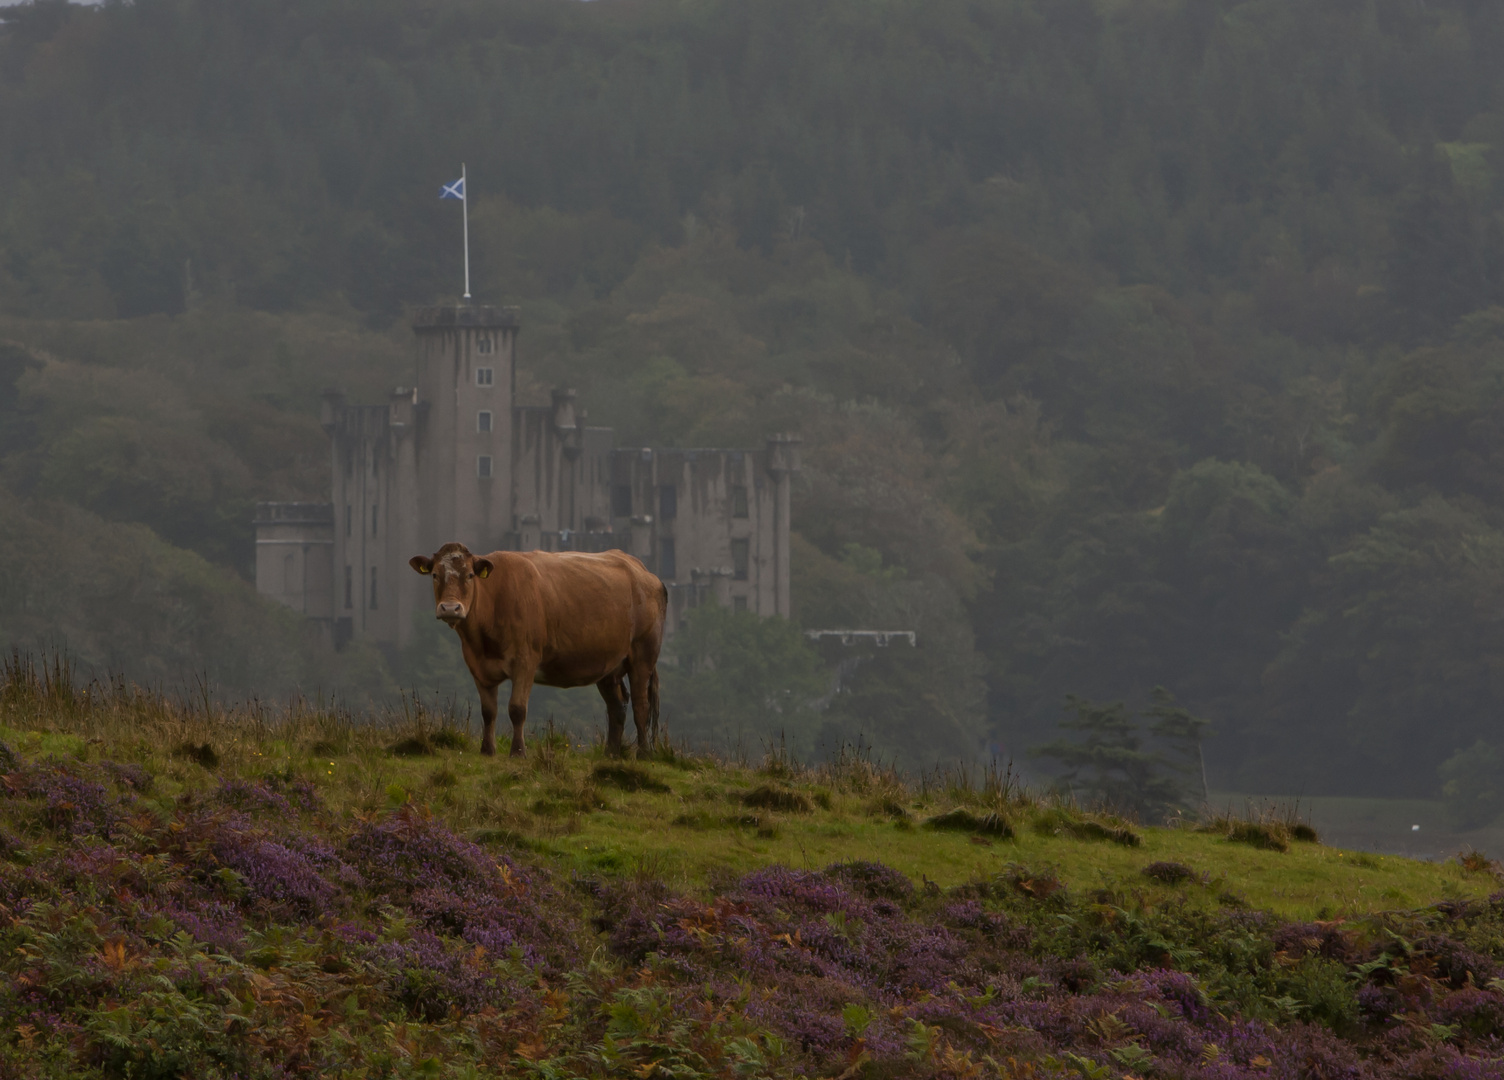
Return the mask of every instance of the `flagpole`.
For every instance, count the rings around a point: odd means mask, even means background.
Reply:
[[[462,210],[464,237],[464,263],[465,285],[464,300],[471,300],[469,259],[468,248],[468,189],[465,166],[462,162],[462,178],[461,182],[462,200]]]

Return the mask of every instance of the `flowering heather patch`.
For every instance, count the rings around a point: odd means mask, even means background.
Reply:
[[[119,787],[126,788],[139,793],[150,793],[154,785],[155,777],[141,765],[134,763],[121,763],[106,761],[100,764],[107,776]]]
[[[294,812],[292,806],[282,794],[269,788],[264,782],[238,779],[226,779],[221,781],[219,787],[210,794],[209,799],[213,804],[248,812],[260,811],[291,816]]]
[[[576,927],[559,918],[573,906],[546,878],[526,870],[505,855],[492,855],[480,846],[459,837],[421,809],[408,804],[386,818],[361,824],[345,843],[341,854],[364,874],[370,885],[401,901],[426,930],[454,935],[499,957],[516,951],[530,964],[564,965],[577,959]]]
[[[266,789],[283,797],[298,811],[308,813],[322,812],[325,808],[323,800],[314,784],[306,778],[295,776],[289,771],[267,773],[257,781]]]
[[[902,902],[911,898],[914,893],[914,887],[907,877],[897,871],[877,863],[861,861],[833,864],[825,869],[826,874],[844,882],[852,890],[871,899],[886,899]]]
[[[1365,1080],[1386,1077],[1504,1080],[1504,897],[1348,921],[1288,922],[1258,911],[1197,908],[1134,874],[1127,893],[1068,891],[1048,869],[1017,865],[947,892],[872,862],[839,862],[820,872],[770,866],[691,894],[647,878],[564,881],[545,864],[510,858],[464,839],[420,807],[343,820],[289,775],[225,781],[204,795],[150,798],[151,778],[124,766],[15,758],[0,789],[0,1077],[471,1076],[705,1078],[826,1076],[857,1080]]]
[[[299,813],[315,813],[325,809],[315,787],[305,779],[288,777],[282,774],[272,773],[253,780],[234,778],[223,779],[208,798],[212,804],[249,812],[256,811],[294,816]]]
[[[86,775],[87,767],[79,764],[50,759],[36,764],[24,764],[0,778],[0,787],[13,805],[12,820],[30,831],[43,829],[66,838],[85,835],[110,836],[117,820],[112,799],[104,785]]]
[[[486,950],[423,931],[417,931],[405,940],[381,943],[365,953],[367,960],[387,976],[387,992],[411,1014],[429,1021],[441,1021],[456,1013],[473,1013],[488,1008],[505,1008],[516,1000],[522,990],[510,976],[487,961]]]
[[[232,953],[243,943],[246,928],[243,913],[235,904],[216,900],[187,901],[183,906],[168,906],[160,909],[161,916],[183,930],[195,941],[221,952]]]
[[[1403,940],[1385,921],[1356,924],[1288,924],[1251,912],[1136,911],[1109,903],[1072,904],[1053,889],[1043,902],[1016,885],[1033,878],[1014,867],[997,882],[978,882],[957,899],[874,900],[853,891],[849,867],[833,866],[824,874],[775,868],[747,875],[708,903],[635,889],[636,905],[619,906],[609,933],[613,949],[633,963],[654,962],[685,984],[699,984],[716,1000],[740,1000],[747,1016],[767,1026],[814,1069],[840,1071],[867,1055],[887,1071],[915,1075],[1019,1075],[1022,1061],[1044,1075],[1230,1077],[1504,1076],[1504,995],[1496,988],[1451,988],[1490,962],[1467,941],[1480,937],[1482,906],[1418,916],[1438,926],[1425,935]],[[1496,956],[1504,946],[1498,915],[1488,931]]]
[[[268,839],[247,837],[241,842],[223,843],[215,847],[215,854],[221,864],[238,872],[252,896],[269,904],[287,907],[304,920],[333,909],[341,894],[339,887],[324,874],[340,877],[355,886],[359,881],[358,875],[340,863],[331,851],[321,850],[317,843],[287,844]]]

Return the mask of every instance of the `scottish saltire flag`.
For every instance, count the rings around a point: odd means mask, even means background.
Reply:
[[[468,201],[466,195],[466,172],[463,162],[461,176],[457,181],[441,186],[440,199],[453,199],[461,201],[462,208],[464,247],[465,289],[464,298],[467,302],[471,299],[468,246]]]

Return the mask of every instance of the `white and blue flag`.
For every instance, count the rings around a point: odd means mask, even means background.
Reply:
[[[467,302],[471,299],[468,244],[468,200],[466,194],[466,169],[463,163],[461,177],[454,182],[442,185],[440,199],[452,199],[461,201],[464,244],[464,267],[465,287],[464,298]]]

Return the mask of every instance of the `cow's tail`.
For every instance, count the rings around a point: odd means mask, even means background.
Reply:
[[[656,641],[653,646],[647,687],[648,711],[651,744],[656,751],[658,746],[660,713],[660,691],[657,664],[661,650],[669,603],[668,587],[661,579],[653,578],[658,584],[659,610],[656,628]]]
[[[650,676],[648,684],[648,695],[649,717],[652,745],[656,748],[658,743],[660,708],[660,700],[659,677],[655,666]]]

